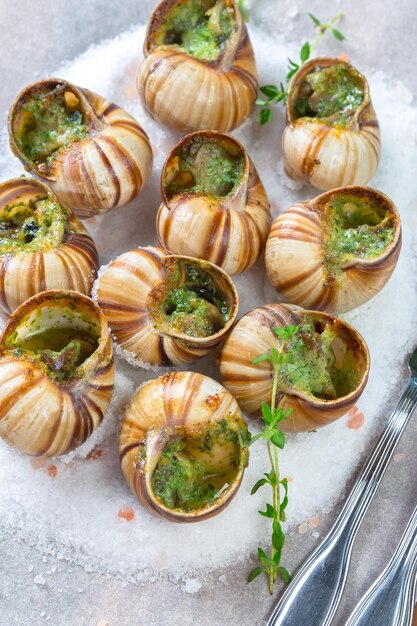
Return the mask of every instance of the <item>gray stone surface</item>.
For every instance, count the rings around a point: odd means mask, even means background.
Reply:
[[[177,585],[167,582],[140,586],[90,573],[52,557],[44,557],[26,545],[6,537],[0,537],[0,626],[36,626],[46,623],[56,626],[94,626],[101,620],[106,620],[110,626],[221,626],[245,626],[262,624],[270,609],[271,600],[263,584],[246,585],[247,563],[214,574],[198,593],[192,595],[182,592]],[[96,0],[13,0],[0,0],[1,41],[0,70],[1,79],[0,102],[0,125],[4,124],[7,107],[19,89],[36,78],[48,74],[48,70],[77,55],[92,43],[113,36],[147,17],[154,4],[153,0],[124,0],[119,4]],[[343,626],[353,606],[391,556],[415,504],[417,481],[415,469],[415,450],[417,442],[417,429],[413,423],[407,430],[397,451],[405,454],[401,461],[391,465],[368,514],[356,542],[345,595],[333,625]],[[366,66],[389,71],[400,79],[416,94],[417,76],[414,70],[417,29],[417,8],[415,0],[401,0],[394,5],[374,0],[352,0],[336,5],[347,13],[342,27],[349,40],[344,47],[346,52]],[[265,1],[256,0],[252,19],[274,29],[277,37],[285,34],[289,21],[279,19],[295,5],[287,0],[277,1],[273,19],[265,14]],[[307,22],[304,16],[307,10],[324,17],[334,11],[325,0],[299,0],[296,7],[300,16],[293,21],[294,29],[290,34],[295,38],[303,38]],[[286,549],[288,569],[294,570],[314,547],[316,541],[309,535],[295,533],[288,540]],[[319,529],[322,537],[331,525],[343,501],[341,493],[340,503],[322,522]],[[35,575],[44,575],[45,585],[34,584]],[[396,401],[393,397],[386,409],[386,417]],[[218,579],[222,575],[226,576],[225,583]],[[313,621],[308,626],[321,626]],[[386,421],[382,414],[381,425]]]

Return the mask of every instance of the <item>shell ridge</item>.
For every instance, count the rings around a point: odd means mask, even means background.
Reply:
[[[111,178],[113,184],[114,192],[114,196],[113,201],[116,206],[119,203],[121,194],[121,187],[119,179],[114,169],[110,160],[98,142],[94,139],[93,144],[99,157],[106,169]],[[107,137],[102,140],[106,141]]]

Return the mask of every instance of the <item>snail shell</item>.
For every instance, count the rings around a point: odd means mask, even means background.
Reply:
[[[375,173],[380,157],[380,135],[379,126],[370,97],[369,86],[365,77],[349,64],[337,58],[319,58],[313,59],[301,66],[290,82],[287,100],[287,125],[283,133],[282,146],[285,163],[285,171],[292,179],[311,184],[320,189],[326,190],[345,185],[366,185]],[[338,65],[343,66],[356,75],[362,85],[364,97],[361,103],[344,127],[328,124],[317,118],[297,117],[294,106],[307,75],[316,70]]]
[[[176,145],[169,155],[163,167],[161,179],[161,190],[163,202],[159,209],[157,217],[157,231],[161,244],[175,254],[182,254],[205,259],[216,264],[230,274],[240,273],[249,268],[257,261],[262,253],[270,225],[269,203],[263,185],[253,164],[243,146],[233,138],[227,135],[211,131],[200,131],[186,136]],[[203,153],[206,147],[215,144],[239,162],[243,158],[243,168],[240,180],[227,194],[216,196],[198,191],[171,191],[170,184],[173,178],[183,175],[181,168],[181,155],[188,155],[191,147],[202,145],[197,156]],[[207,165],[208,158],[204,158],[200,167]]]
[[[181,371],[169,373],[147,383],[139,388],[127,408],[121,424],[119,439],[119,450],[123,474],[132,491],[146,507],[168,520],[178,522],[193,522],[205,520],[221,512],[230,502],[239,489],[248,457],[247,444],[242,440],[243,434],[247,432],[240,408],[231,394],[217,382],[201,374]],[[233,478],[227,488],[221,492],[213,503],[187,512],[184,508],[169,508],[153,491],[152,476],[160,457],[164,435],[180,428],[184,434],[200,432],[208,426],[217,426],[221,420],[235,428],[238,438],[238,463]],[[220,447],[216,452],[214,459],[216,465],[230,466],[230,446]]]
[[[157,45],[155,38],[169,10],[176,5],[181,3],[177,0],[162,0],[151,15],[144,44],[144,59],[140,64],[137,81],[138,90],[143,105],[150,115],[162,124],[178,132],[188,132],[206,129],[228,132],[241,125],[252,112],[258,91],[258,78],[253,50],[246,27],[234,0],[224,0],[224,5],[228,8],[234,23],[233,29],[217,59],[211,62],[199,60],[179,47],[170,45]]]
[[[291,413],[282,424],[283,429],[290,431],[307,431],[324,426],[340,417],[356,404],[366,385],[369,369],[369,353],[365,342],[359,333],[345,322],[326,313],[313,311],[307,311],[282,304],[273,304],[251,310],[240,319],[224,344],[219,360],[222,379],[225,386],[235,397],[243,411],[254,417],[260,416],[262,402],[270,403],[272,388],[272,366],[268,360],[254,365],[253,360],[263,354],[270,353],[272,348],[279,348],[280,342],[272,328],[303,324],[306,319],[314,320],[314,325],[317,333],[321,334],[327,328],[337,336],[334,352],[340,354],[344,361],[345,357],[352,360],[356,369],[356,383],[348,393],[334,399],[323,399],[291,387],[279,388],[276,399],[276,405],[282,408],[284,412],[291,409]]]
[[[137,196],[148,179],[152,168],[152,152],[148,137],[143,129],[133,117],[117,105],[90,91],[76,86],[62,79],[52,78],[31,84],[20,92],[10,110],[8,122],[11,150],[22,162],[26,170],[48,182],[60,201],[74,211],[78,216],[85,217],[103,213],[113,208],[123,206]],[[26,155],[19,137],[19,129],[22,123],[21,111],[27,101],[40,94],[62,94],[62,91],[74,100],[82,113],[88,128],[86,137],[80,140],[76,140],[55,152],[55,157],[49,162],[36,163]]]
[[[161,248],[146,247],[130,251],[119,256],[100,272],[95,287],[95,296],[108,321],[112,335],[123,356],[133,363],[142,367],[176,365],[191,362],[205,355],[221,342],[229,332],[236,318],[238,307],[238,295],[235,287],[229,276],[222,270],[209,262],[185,256],[171,255]],[[182,269],[186,264],[206,272],[224,298],[229,310],[229,319],[215,333],[208,336],[192,336],[176,329],[165,326],[160,323],[159,304],[166,294],[172,275],[172,269],[177,263]]]
[[[34,179],[16,178],[0,184],[0,311],[7,315],[30,297],[44,290],[59,289],[70,289],[89,295],[98,269],[98,255],[94,242],[80,221],[67,209],[59,205],[55,196],[45,184]],[[53,206],[53,220],[47,232],[35,247],[36,237],[26,245],[20,244],[5,246],[3,236],[7,238],[11,212],[25,204],[28,208],[28,221],[36,210],[39,231],[48,219],[48,206],[45,213],[36,208],[36,203],[43,200]]]
[[[311,201],[297,203],[282,213],[273,223],[266,247],[265,258],[267,272],[270,280],[284,301],[293,303],[308,309],[323,310],[332,313],[345,312],[366,302],[377,294],[384,286],[390,277],[396,265],[401,247],[401,229],[399,213],[391,200],[381,192],[365,187],[349,186],[333,190],[320,195]],[[357,206],[363,217],[362,222],[366,221],[365,211],[370,207],[379,212],[377,219],[392,230],[392,238],[379,253],[374,256],[349,255],[339,260],[333,271],[329,259],[329,246],[327,242],[332,233],[331,219],[334,213],[331,205],[339,200],[346,199],[345,207]],[[352,203],[357,198],[358,206]],[[346,232],[356,232],[352,229]]]
[[[82,444],[101,422],[111,399],[114,379],[114,367],[111,341],[106,321],[103,314],[90,298],[73,291],[54,290],[37,294],[25,302],[10,316],[0,338],[0,437],[26,454],[37,456],[55,456],[64,454]],[[82,337],[78,345],[90,346],[81,359],[70,361],[74,357],[68,350],[59,352],[55,349],[63,347],[67,338]]]

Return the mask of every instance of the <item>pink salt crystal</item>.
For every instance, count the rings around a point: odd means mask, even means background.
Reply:
[[[127,521],[131,521],[134,519],[135,515],[134,510],[129,506],[123,506],[118,512],[118,517],[119,517],[126,520]]]
[[[393,457],[393,462],[396,463],[397,463],[403,460],[405,456],[406,455],[402,452],[398,452],[400,453],[396,453]]]
[[[307,523],[305,522],[303,522],[298,526],[298,530],[299,534],[305,534],[307,531]]]
[[[347,424],[348,428],[353,429],[358,429],[362,427],[365,421],[364,414],[360,412],[357,406],[353,406],[348,413],[348,420]]]
[[[315,516],[313,516],[309,518],[309,525],[313,528],[317,528],[319,524],[319,519]]]
[[[351,417],[348,422],[348,427],[352,429],[359,429],[363,426],[364,422],[364,415],[361,413],[357,413],[359,414],[355,414],[355,416]]]
[[[52,465],[48,465],[47,471],[49,476],[52,478],[55,478],[58,472],[58,468],[54,465],[50,464]]]
[[[95,447],[86,455],[85,459],[88,460],[94,460],[102,456],[103,452],[102,450],[96,447]]]

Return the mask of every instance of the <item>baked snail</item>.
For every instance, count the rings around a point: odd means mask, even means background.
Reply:
[[[230,278],[223,270],[209,262],[185,256],[172,255],[163,249],[148,247],[134,250],[120,255],[99,273],[95,288],[95,297],[108,321],[112,335],[122,356],[134,364],[146,367],[185,364],[204,356],[224,339],[235,321],[238,307],[238,294]]]
[[[144,43],[144,59],[140,64],[137,81],[138,90],[144,107],[152,117],[164,125],[179,132],[187,132],[205,129],[212,129],[227,132],[241,125],[252,112],[257,95],[258,79],[253,51],[246,28],[234,0],[162,0],[151,15]]]
[[[147,135],[137,121],[124,110],[101,96],[61,79],[52,78],[31,84],[20,92],[10,110],[8,123],[11,149],[22,162],[25,169],[48,183],[56,194],[60,202],[69,207],[79,216],[85,217],[106,212],[115,207],[123,206],[138,194],[149,177],[152,166],[152,152]]]
[[[0,184],[0,311],[7,315],[31,296],[44,290],[57,289],[71,289],[86,294],[90,293],[98,267],[98,255],[94,242],[82,224],[71,211],[60,204],[55,196],[45,184],[34,179],[24,178],[16,178]]]
[[[101,422],[111,399],[114,377],[114,367],[111,341],[106,321],[102,313],[90,298],[73,291],[53,290],[35,295],[20,306],[9,318],[0,337],[0,437],[26,454],[37,456],[55,456],[64,454],[82,444]]]
[[[288,89],[287,106],[287,125],[284,131],[282,142],[286,173],[292,178],[324,190],[346,185],[366,185],[375,173],[379,161],[380,151],[380,134],[378,122],[370,97],[369,87],[366,78],[351,65],[337,58],[317,58],[305,63],[292,78]]]
[[[184,372],[171,372],[140,387],[127,407],[121,425],[119,437],[119,450],[123,474],[132,491],[146,507],[168,520],[178,522],[193,522],[205,520],[221,512],[230,502],[239,488],[248,459],[248,441],[250,437],[239,406],[230,393],[217,382],[198,373]]]
[[[219,361],[223,384],[233,394],[243,411],[254,417],[260,416],[262,402],[269,403],[272,390],[272,366],[269,360],[254,365],[253,361],[263,354],[270,353],[272,348],[280,349],[281,342],[273,327],[300,326],[286,350],[289,359],[280,366],[276,403],[284,411],[293,410],[281,425],[286,431],[308,431],[328,424],[340,417],[356,404],[366,385],[369,369],[369,353],[365,342],[359,333],[345,322],[326,313],[314,311],[308,311],[282,304],[273,304],[251,310],[240,319],[224,344]]]
[[[259,258],[262,253],[270,226],[269,202],[256,170],[242,145],[230,136],[211,131],[202,131],[185,136],[172,150],[163,167],[161,181],[162,204],[157,214],[157,231],[161,244],[171,252],[205,259],[216,264],[230,274],[239,273],[251,267]]]
[[[282,213],[274,222],[266,245],[265,260],[267,272],[270,280],[284,301],[297,304],[305,308],[336,313],[345,312],[368,301],[380,291],[389,279],[396,265],[401,247],[401,229],[399,213],[391,200],[381,192],[366,187],[348,186],[327,192],[310,201],[298,203]]]

